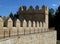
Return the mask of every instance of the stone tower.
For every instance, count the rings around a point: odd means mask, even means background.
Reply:
[[[47,6],[42,6],[42,12],[44,13],[45,17],[45,23],[47,29],[48,27],[48,13],[49,11]]]

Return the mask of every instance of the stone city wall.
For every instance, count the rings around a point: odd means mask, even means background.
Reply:
[[[0,39],[0,44],[56,44],[57,40],[55,39],[57,38],[56,35],[56,31],[53,30],[49,30],[51,31],[38,33],[33,34],[29,34],[18,36],[20,37],[11,37],[13,38]]]
[[[48,27],[48,8],[43,6],[42,12],[43,11],[45,16],[43,17],[45,17],[44,22],[40,21],[37,20],[36,23],[33,19],[32,23],[29,19],[27,23],[26,19],[24,19],[23,23],[22,21],[22,25],[21,27],[21,22],[18,18],[15,23],[14,22],[15,27],[13,27],[13,22],[11,18],[8,18],[7,22],[6,23],[7,26],[5,27],[3,26],[4,24],[3,18],[0,17],[0,44],[56,44],[57,40],[56,35],[56,31],[54,30],[50,30]]]
[[[30,22],[29,20],[27,25],[27,21],[25,19],[23,22],[23,26],[21,28],[21,23],[19,19],[17,19],[17,21],[15,23],[16,27],[13,27],[13,22],[11,18],[8,19],[7,23],[7,27],[3,27],[3,25],[4,23],[2,18],[0,18],[0,37],[9,37],[14,35],[25,34],[35,33],[40,32],[48,31],[48,27],[47,29],[46,24],[45,22],[38,22],[37,20],[37,24],[34,20],[33,22],[33,26],[31,26],[32,24],[31,20]],[[26,26],[28,25],[28,27]]]

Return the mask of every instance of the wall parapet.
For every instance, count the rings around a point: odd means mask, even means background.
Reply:
[[[8,37],[17,35],[21,34],[19,35],[23,34],[27,34],[36,33],[49,31],[47,30],[49,29],[44,26],[46,25],[45,22],[38,22],[40,21],[34,22],[36,21],[31,22],[29,19],[28,23],[25,19],[22,23],[23,23],[22,28],[21,26],[21,22],[18,18],[17,21],[15,23],[16,27],[13,27],[13,22],[11,18],[10,17],[7,21],[7,27],[4,27],[2,21],[3,23],[3,19],[1,17],[0,20],[0,24],[1,22],[0,27],[1,27],[0,30],[0,37]],[[27,25],[28,25],[28,26],[27,27]],[[33,25],[33,26],[32,27],[32,25]]]
[[[30,21],[26,21],[25,18],[23,22],[22,21],[22,25],[23,29],[25,27],[35,27],[42,28],[46,28],[46,22],[34,21],[33,22],[29,20]],[[13,22],[11,18],[10,17],[7,21],[7,26],[6,27],[10,28],[14,27],[13,24]],[[21,27],[21,22],[18,18],[15,23],[14,21],[15,28],[16,27]],[[0,27],[3,28],[4,26],[3,27],[4,23],[4,22],[2,18],[0,18]]]

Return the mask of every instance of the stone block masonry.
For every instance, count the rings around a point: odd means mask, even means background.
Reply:
[[[21,26],[21,22],[18,18],[17,21],[15,23],[16,27],[13,27],[13,22],[11,18],[10,17],[7,21],[7,27],[4,27],[3,24],[4,24],[3,22],[2,24],[3,20],[0,16],[0,19],[1,23],[0,21],[1,25],[0,26],[1,27],[0,30],[0,37],[5,37],[3,38],[13,36],[20,34],[26,34],[33,33],[44,32],[49,31],[48,27],[44,25],[46,25],[46,23],[45,22],[41,22],[37,21],[37,24],[34,20],[33,23],[30,21],[27,22],[25,19],[23,22],[22,28]],[[27,25],[28,25],[28,26],[27,27]],[[31,26],[32,25],[34,26]]]
[[[0,40],[0,44],[56,44],[57,40],[55,39],[57,38],[56,35],[56,31],[52,30],[49,30],[51,31],[39,33],[31,34],[22,35],[18,37],[17,36],[15,37],[10,38],[12,37],[9,38],[3,39]]]

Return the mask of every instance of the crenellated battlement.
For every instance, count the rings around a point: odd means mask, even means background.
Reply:
[[[13,22],[14,21],[10,18],[8,18],[7,17],[6,22],[4,22],[3,18],[0,17],[0,37],[10,36],[14,35],[23,34],[35,33],[42,32],[50,31],[48,29],[48,8],[46,6],[42,6],[42,10],[40,11],[38,6],[37,5],[35,11],[32,7],[31,5],[30,8],[27,10],[24,10],[27,8],[23,6],[20,10],[20,12],[21,16],[25,19],[22,21],[19,19],[17,19],[17,20]],[[5,23],[6,24],[6,26],[4,28]],[[25,14],[26,12],[27,11],[27,14]],[[33,10],[34,10],[34,11],[33,12]],[[21,15],[21,13],[22,13],[22,14]],[[24,14],[23,15],[23,13],[24,13]],[[31,16],[31,14],[32,14],[32,15]],[[35,14],[35,15],[34,16],[34,14]],[[27,21],[27,19],[28,19],[28,20]]]
[[[19,12],[20,12],[23,13],[21,12],[26,13],[40,13],[41,14],[45,12],[43,11],[48,11],[48,7],[43,5],[41,9],[40,8],[37,4],[35,8],[32,7],[34,6],[30,6],[28,9],[26,6],[22,6],[19,8]]]
[[[2,18],[0,16],[0,37],[4,37],[8,36],[17,35],[17,33],[20,34],[26,34],[33,33],[44,32],[48,31],[48,27],[47,29],[46,24],[45,22],[33,21],[32,23],[29,19],[28,23],[24,18],[24,21],[22,23],[23,25],[21,27],[21,22],[18,18],[15,23],[15,27],[13,27],[13,22],[11,18],[10,17],[7,21],[7,25],[6,23],[7,26],[6,27],[2,26],[4,25],[4,22]]]
[[[32,20],[26,21],[25,19],[21,22],[19,19],[17,19],[14,24],[16,28],[17,27],[35,27],[41,28],[39,27],[46,28],[48,27],[45,27],[46,23],[47,22],[35,21],[30,21]],[[6,25],[8,25],[5,27],[10,28],[15,27],[13,25],[13,21],[10,17],[7,21]],[[4,21],[0,16],[0,28],[4,27],[3,24],[4,26]],[[22,22],[22,26],[21,25]]]
[[[44,4],[40,10],[38,5],[37,7],[36,5],[35,10],[31,5],[27,10],[27,7],[25,6],[20,7],[18,13],[19,16],[20,14],[23,18],[24,19],[28,21],[30,20],[33,21],[46,22],[48,23],[48,11],[49,11],[47,6],[44,6]]]

